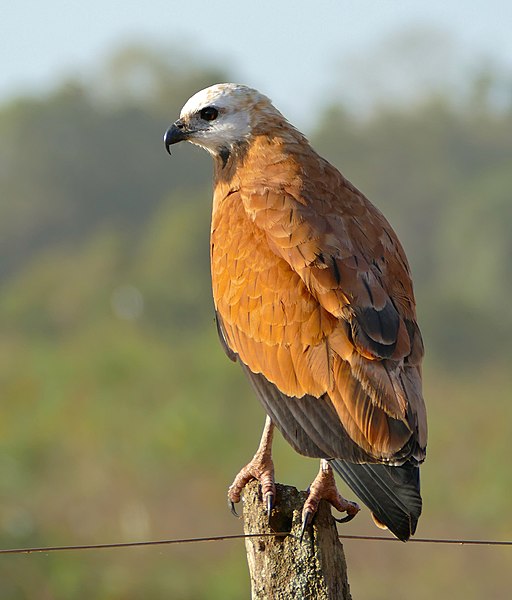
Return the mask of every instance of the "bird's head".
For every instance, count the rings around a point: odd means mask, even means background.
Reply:
[[[226,83],[211,86],[198,92],[188,100],[181,111],[179,119],[174,122],[164,135],[164,142],[167,150],[170,154],[170,146],[181,141],[188,141],[202,147],[215,156],[219,156],[225,160],[229,156],[233,149],[247,142],[254,130],[266,117],[283,118],[268,98],[256,90],[240,84]]]

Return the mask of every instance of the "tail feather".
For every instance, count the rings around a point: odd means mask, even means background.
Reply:
[[[400,466],[391,466],[380,464],[360,464],[350,463],[337,459],[329,461],[336,471],[373,513],[376,520],[384,525],[398,538],[403,541],[407,541],[415,532],[417,524],[422,508],[422,502],[420,494],[419,468],[411,463],[406,463]]]

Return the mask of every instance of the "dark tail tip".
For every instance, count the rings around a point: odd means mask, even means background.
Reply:
[[[417,524],[422,508],[422,502],[420,494],[419,470],[417,466],[407,463],[401,466],[394,467],[381,464],[355,464],[336,459],[330,461],[333,467],[354,492],[368,507],[372,512],[376,521],[384,525],[400,540],[407,541],[415,532]]]

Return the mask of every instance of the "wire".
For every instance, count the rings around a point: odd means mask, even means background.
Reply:
[[[470,545],[477,546],[512,546],[512,541],[488,540],[455,539],[449,539],[443,538],[439,539],[431,538],[410,538],[407,543],[423,543],[436,544],[455,545],[466,546]],[[380,536],[339,535],[339,539],[352,540],[388,541],[395,542],[399,542],[398,538],[395,538]]]
[[[204,542],[213,542],[262,537],[286,537],[292,535],[288,532],[241,534],[204,537],[170,539],[129,542],[77,545],[69,545],[23,548],[0,549],[0,554],[16,554],[47,553],[61,551],[75,551],[137,547],[186,544]],[[512,541],[486,540],[454,539],[412,538],[408,543],[420,543],[468,546],[512,546]],[[338,537],[344,540],[400,542],[395,538],[380,536],[352,535],[339,535]]]
[[[132,542],[104,543],[100,544],[74,545],[68,545],[41,547],[0,549],[0,554],[42,553],[60,551],[74,551],[100,549],[108,549],[165,545],[173,545],[203,542],[212,542],[259,537],[285,537],[291,535],[287,532],[270,533],[240,534],[204,537],[173,539],[155,540]]]

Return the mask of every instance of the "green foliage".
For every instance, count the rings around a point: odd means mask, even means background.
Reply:
[[[134,47],[116,55],[94,84],[66,84],[45,98],[23,98],[0,109],[0,236],[1,240],[0,349],[0,531],[2,547],[199,536],[240,531],[240,523],[230,517],[223,501],[230,479],[256,447],[264,415],[238,368],[223,355],[215,333],[209,278],[210,165],[201,153],[180,146],[169,160],[160,137],[192,91],[227,77],[177,56],[167,61],[148,49]],[[363,120],[352,118],[342,106],[333,106],[321,115],[313,137],[315,147],[329,158],[384,211],[398,231],[411,260],[427,348],[426,391],[430,421],[430,455],[423,471],[425,510],[418,532],[422,536],[509,537],[512,521],[508,507],[512,482],[508,464],[511,313],[508,300],[512,291],[511,178],[512,110],[497,111],[485,98],[489,82],[478,79],[465,107],[438,95],[408,109],[383,108]],[[0,558],[0,594],[1,598],[110,599],[154,598],[201,599],[246,597],[248,586],[242,543]],[[346,545],[354,598],[381,598],[384,587],[394,599],[432,597],[506,597],[507,549],[447,549],[398,544],[386,549],[355,542]],[[316,462],[297,456],[280,438],[276,442],[277,478],[304,488],[315,474]],[[366,512],[344,528],[347,533],[375,532]]]
[[[0,174],[0,233],[2,258],[0,278],[22,268],[34,255],[51,245],[84,241],[99,227],[113,227],[136,235],[147,218],[151,216],[169,190],[204,184],[210,180],[207,158],[200,153],[191,161],[192,148],[176,154],[173,161],[175,170],[170,173],[168,157],[162,150],[162,135],[169,122],[178,113],[182,99],[197,90],[218,80],[218,73],[196,68],[193,75],[175,70],[150,51],[138,53],[133,48],[113,60],[108,80],[113,84],[128,78],[131,71],[134,81],[142,72],[161,81],[162,93],[172,90],[168,95],[165,114],[162,107],[163,99],[145,105],[136,104],[131,96],[116,96],[124,101],[113,103],[112,96],[102,97],[102,82],[86,87],[82,84],[67,83],[44,99],[21,99],[2,109],[0,116],[0,155],[3,159]],[[118,83],[120,94],[126,87]]]

